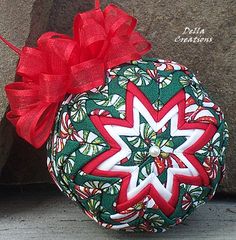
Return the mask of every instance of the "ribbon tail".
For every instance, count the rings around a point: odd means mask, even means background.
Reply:
[[[2,36],[0,34],[0,40],[5,43],[8,47],[19,55],[21,54],[21,50],[15,46],[7,40]]]

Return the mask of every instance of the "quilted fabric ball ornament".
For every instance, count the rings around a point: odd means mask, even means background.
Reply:
[[[86,214],[103,227],[131,231],[140,231],[161,232],[181,222],[199,206],[211,199],[224,174],[224,156],[228,138],[227,126],[220,108],[214,104],[193,73],[189,72],[187,68],[175,62],[155,58],[149,59],[141,56],[151,48],[149,44],[141,35],[134,31],[136,20],[114,5],[110,5],[103,11],[99,8],[76,16],[74,26],[74,37],[53,33],[46,33],[38,41],[37,49],[26,47],[19,51],[20,57],[17,73],[22,77],[22,81],[8,85],[6,89],[11,107],[8,117],[15,126],[19,135],[36,147],[40,147],[47,139],[51,130],[47,146],[48,152],[48,169],[53,179],[62,192],[79,204]]]
[[[87,215],[106,228],[132,230],[161,232],[169,227],[179,223],[196,208],[204,203],[213,196],[224,172],[224,153],[228,135],[227,128],[223,115],[218,106],[213,103],[193,74],[184,67],[174,62],[156,59],[134,61],[116,67],[107,71],[105,85],[82,94],[68,96],[62,104],[56,119],[55,127],[48,145],[48,168],[53,178],[61,190],[69,197],[80,204]]]

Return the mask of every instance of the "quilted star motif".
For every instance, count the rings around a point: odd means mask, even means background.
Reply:
[[[93,159],[82,168],[84,172],[95,176],[114,177],[122,179],[121,188],[116,204],[116,208],[118,212],[125,210],[142,200],[148,195],[151,197],[153,204],[156,204],[168,217],[173,213],[178,200],[179,189],[180,183],[190,184],[198,186],[209,186],[209,178],[203,167],[194,155],[194,153],[203,147],[212,138],[216,131],[216,127],[213,123],[211,115],[209,111],[210,122],[205,119],[197,121],[194,117],[186,119],[186,115],[191,115],[190,110],[193,109],[186,104],[190,96],[181,90],[159,110],[155,109],[150,102],[137,86],[130,81],[127,86],[125,112],[126,110],[125,119],[121,119],[105,116],[92,115],[90,119],[110,146],[110,149],[104,152]],[[172,149],[165,146],[161,148],[162,154],[168,154],[170,163],[165,166],[167,174],[166,182],[162,183],[158,177],[162,173],[160,164],[161,164],[160,158],[154,159],[151,165],[151,173],[145,175],[141,181],[138,179],[141,168],[139,165],[128,166],[122,163],[127,161],[133,153],[131,149],[122,137],[129,139],[140,137],[141,133],[142,124],[140,124],[141,116],[145,119],[154,133],[158,136],[159,132],[166,128],[166,124],[170,124],[170,138],[182,137],[183,141]],[[208,113],[204,110],[205,115]]]

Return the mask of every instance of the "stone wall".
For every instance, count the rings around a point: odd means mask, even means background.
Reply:
[[[235,60],[236,56],[235,27],[236,17],[233,10],[236,6],[236,2],[232,0],[199,1],[189,0],[176,1],[166,0],[133,0],[129,1],[123,0],[112,1],[139,19],[138,28],[153,44],[153,51],[147,55],[167,59],[171,59],[188,66],[205,86],[214,100],[220,105],[225,113],[231,131],[230,145],[227,156],[227,175],[221,190],[230,193],[236,193],[236,163],[234,159],[236,152],[236,133],[235,115],[236,75]],[[19,47],[25,42],[29,45],[34,45],[37,38],[43,31],[50,30],[70,34],[73,18],[77,11],[91,10],[94,1],[62,0],[27,0],[23,1],[1,0],[0,9],[0,33]],[[35,150],[16,136],[13,128],[4,120],[0,128],[0,165],[7,161],[2,171],[1,183],[9,183],[44,182],[49,180],[46,168],[44,150],[40,151]],[[0,43],[0,85],[2,89],[4,84],[14,80],[14,70],[17,60],[17,56]],[[0,110],[2,116],[7,104],[2,90],[1,95],[2,100]],[[191,37],[204,38],[206,42],[198,43],[179,41],[189,41]],[[103,6],[111,1],[102,1]]]

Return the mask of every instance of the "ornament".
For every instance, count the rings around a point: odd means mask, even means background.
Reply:
[[[185,219],[194,209],[203,204],[215,193],[216,188],[222,177],[224,166],[224,152],[228,136],[227,126],[221,111],[211,100],[193,74],[184,67],[174,62],[156,59],[144,59],[122,64],[106,71],[105,85],[80,94],[67,96],[61,106],[56,118],[56,123],[48,144],[48,165],[49,171],[59,188],[73,200],[78,202],[82,207],[87,215],[104,227],[132,231],[146,231],[161,232]],[[174,68],[169,70],[170,64]]]
[[[37,48],[24,47],[21,51],[16,50],[20,55],[20,61],[17,70],[18,75],[22,76],[22,82],[12,83],[6,87],[11,109],[7,117],[16,127],[18,134],[36,147],[40,147],[49,138],[47,145],[48,153],[48,170],[57,186],[71,199],[79,204],[87,215],[103,227],[116,230],[162,232],[170,227],[182,222],[193,211],[213,196],[224,172],[224,158],[228,137],[228,131],[224,116],[219,107],[214,104],[193,73],[183,66],[175,62],[155,58],[149,59],[142,56],[150,49],[150,45],[135,29],[136,20],[114,5],[107,6],[103,12],[99,7],[99,1],[96,1],[96,9],[76,16],[74,26],[74,37],[53,33],[46,33],[39,38]]]

